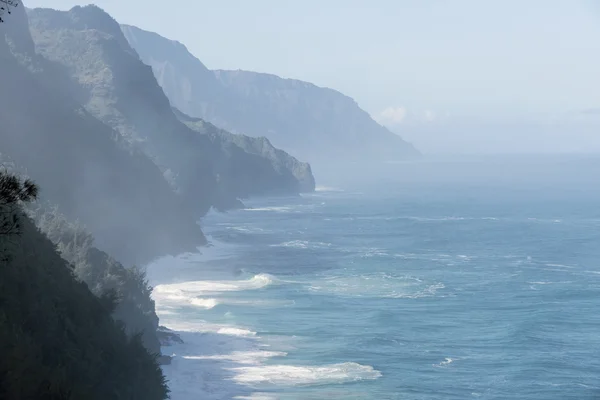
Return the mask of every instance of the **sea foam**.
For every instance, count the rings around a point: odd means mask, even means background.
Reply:
[[[164,294],[172,296],[188,296],[192,295],[197,296],[208,294],[216,294],[226,292],[230,292],[252,290],[262,289],[276,282],[276,278],[268,274],[258,274],[247,280],[231,280],[199,281],[193,281],[170,284],[163,284],[155,286],[155,292],[159,294]]]
[[[337,384],[365,380],[372,380],[380,377],[381,373],[370,366],[367,366],[352,362],[319,366],[268,365],[238,367],[231,369],[238,374],[233,378],[237,382],[254,386],[259,385],[294,386],[323,385],[326,384]]]

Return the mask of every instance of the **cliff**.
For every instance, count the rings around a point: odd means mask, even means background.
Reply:
[[[419,152],[409,143],[376,122],[352,99],[332,89],[318,87],[310,83],[292,79],[283,79],[274,75],[244,71],[210,71],[179,42],[172,41],[153,33],[131,26],[123,25],[122,29],[128,41],[144,62],[151,66],[157,79],[174,106],[188,115],[201,118],[233,133],[241,133],[256,137],[265,136],[277,147],[313,164],[324,165],[336,163],[402,160],[419,157]]]
[[[254,164],[245,164],[241,159],[245,150],[241,148],[233,152],[224,147],[236,146],[227,140],[216,141],[191,129],[179,120],[172,111],[170,102],[157,82],[150,67],[143,63],[136,52],[130,47],[117,22],[96,6],[74,7],[67,12],[44,9],[29,10],[30,27],[37,51],[46,58],[68,69],[71,91],[90,113],[119,132],[123,139],[133,148],[141,150],[157,164],[175,191],[181,195],[188,207],[194,210],[197,216],[201,216],[211,207],[226,208],[240,197],[265,194],[265,186],[239,188],[237,171],[244,168],[254,178],[266,183],[265,170],[254,170]],[[296,179],[293,173],[280,175],[274,171],[267,171],[278,179],[265,185],[269,191],[296,193],[305,186]]]
[[[27,18],[22,7],[18,7],[2,26],[0,41],[0,61],[4,76],[0,93],[0,147],[3,154],[7,155],[43,188],[41,198],[59,206],[69,219],[80,220],[95,237],[98,245],[119,260],[127,264],[144,263],[158,256],[195,250],[205,239],[192,214],[185,209],[180,198],[173,192],[157,166],[143,153],[131,148],[116,131],[94,117],[73,98],[67,71],[63,66],[48,61],[37,54],[27,26]]]
[[[228,175],[236,179],[228,183],[238,190],[242,197],[249,196],[253,193],[270,194],[282,194],[296,192],[311,192],[315,190],[315,181],[309,164],[298,160],[287,153],[274,147],[266,137],[253,137],[237,134],[232,134],[209,123],[199,118],[193,118],[176,109],[172,109],[179,120],[198,133],[207,136],[212,143],[223,149],[226,155],[232,160],[230,170]]]

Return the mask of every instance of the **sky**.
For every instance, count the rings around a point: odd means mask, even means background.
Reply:
[[[600,38],[600,1],[592,0],[326,0],[180,0],[175,3],[155,0],[96,0],[95,4],[103,8],[120,22],[135,25],[181,42],[208,67],[214,69],[240,69],[273,73],[283,77],[300,79],[338,90],[352,97],[377,120],[427,152],[483,151],[496,152],[544,148],[548,151],[600,151]],[[84,2],[73,0],[26,0],[26,6],[65,9]],[[491,138],[491,130],[506,138]]]

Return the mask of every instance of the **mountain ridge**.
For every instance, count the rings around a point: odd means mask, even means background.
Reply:
[[[420,153],[410,144],[388,129],[374,121],[368,113],[360,108],[355,100],[331,88],[324,88],[298,79],[282,78],[272,74],[238,70],[233,71],[219,70],[211,71],[181,43],[130,25],[120,25],[124,35],[146,64],[151,66],[158,81],[174,107],[191,116],[201,118],[233,133],[245,134],[253,137],[266,136],[275,146],[310,162],[322,166],[336,162],[365,162],[402,160],[420,157]]]
[[[30,27],[37,50],[45,57],[62,65],[70,71],[72,81],[87,98],[86,109],[99,119],[120,132],[127,142],[146,153],[161,169],[165,177],[191,208],[195,209],[197,216],[202,216],[213,206],[224,208],[229,204],[235,204],[236,198],[262,193],[250,190],[249,194],[237,191],[238,178],[230,172],[233,161],[219,145],[198,134],[177,119],[172,110],[169,100],[157,82],[151,68],[144,64],[134,49],[130,47],[118,24],[112,17],[96,6],[73,7],[70,11],[59,11],[48,9],[29,9]],[[291,183],[285,186],[289,193],[297,192],[304,186],[291,175],[287,176]],[[257,173],[252,177],[257,180],[262,179],[261,174]],[[75,49],[79,57],[75,59],[71,54]]]

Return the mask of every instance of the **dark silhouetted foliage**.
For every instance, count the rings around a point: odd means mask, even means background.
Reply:
[[[0,171],[0,205],[3,209],[0,213],[0,235],[4,235],[19,234],[19,214],[17,211],[20,204],[24,202],[29,202],[35,200],[38,194],[38,187],[30,179],[22,179],[18,176],[4,171]]]
[[[115,319],[122,322],[125,330],[130,337],[139,333],[143,343],[151,354],[160,354],[160,344],[156,333],[159,326],[159,320],[155,312],[155,304],[151,297],[152,289],[148,284],[144,271],[136,267],[126,268],[107,254],[93,246],[94,242],[93,236],[79,224],[68,221],[65,216],[60,213],[56,207],[50,208],[39,207],[31,212],[38,227],[56,246],[63,258],[73,265],[76,277],[83,281],[96,296],[100,297]]]
[[[20,222],[19,233],[0,235],[0,252],[3,256],[0,264],[0,399],[91,399],[160,400],[168,397],[167,386],[155,356],[150,354],[143,345],[141,334],[127,335],[122,323],[112,318],[112,312],[117,312],[115,292],[108,290],[99,298],[92,293],[86,284],[75,277],[74,268],[63,259],[50,239],[40,232],[31,219],[16,208]],[[8,206],[3,204],[0,211],[8,213]],[[137,283],[146,281],[137,275]]]
[[[3,18],[5,14],[11,14],[11,7],[13,8],[18,6],[19,2],[18,1],[10,0],[0,0],[0,23],[4,22]]]

